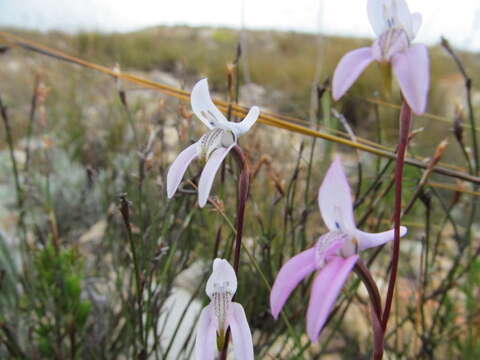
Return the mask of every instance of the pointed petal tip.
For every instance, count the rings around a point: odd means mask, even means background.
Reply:
[[[400,227],[400,237],[401,237],[405,236],[408,232],[408,231],[407,227],[401,226]]]
[[[204,208],[208,200],[208,195],[207,198],[199,197],[198,198],[198,205],[200,208]]]

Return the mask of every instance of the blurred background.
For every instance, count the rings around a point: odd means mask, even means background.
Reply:
[[[166,199],[165,178],[168,167],[179,152],[206,131],[191,112],[190,103],[159,92],[11,44],[6,33],[53,48],[88,61],[186,91],[202,77],[208,77],[213,97],[279,114],[289,121],[393,153],[398,140],[399,88],[386,92],[377,66],[371,65],[340,103],[332,102],[328,84],[338,60],[348,51],[371,44],[374,37],[366,14],[366,0],[227,1],[103,0],[65,1],[55,0],[0,0],[0,98],[3,111],[0,144],[0,358],[42,359],[191,359],[198,311],[209,302],[203,290],[214,257],[232,258],[238,168],[230,158],[215,184],[210,205],[199,210],[194,187],[202,165],[192,164],[183,189],[171,202]],[[371,359],[372,337],[367,294],[353,274],[317,344],[311,344],[305,335],[304,315],[309,284],[299,287],[288,304],[285,317],[275,322],[268,310],[269,287],[285,260],[311,245],[325,229],[316,204],[317,191],[332,157],[341,154],[355,196],[355,215],[361,230],[382,231],[391,228],[393,161],[340,145],[258,123],[240,142],[252,167],[252,185],[247,211],[237,299],[245,307],[254,337],[256,359]],[[404,204],[412,205],[403,220],[410,233],[402,242],[398,285],[384,359],[480,359],[479,246],[478,186],[473,181],[428,173],[418,167],[406,166]],[[416,41],[428,44],[431,58],[431,87],[427,115],[415,118],[408,156],[427,164],[436,156],[443,168],[475,177],[475,122],[480,106],[480,5],[477,0],[445,1],[409,0],[410,10],[423,13],[423,24]],[[390,260],[390,245],[381,250],[362,253],[385,299]],[[451,43],[456,59],[441,44],[442,35]],[[128,209],[130,231],[126,231],[125,210]],[[474,86],[467,88],[463,68]],[[439,145],[448,140],[446,150]]]
[[[80,2],[53,0],[35,0],[13,1],[3,0],[0,18],[0,26],[11,26],[41,31],[56,30],[72,33],[83,31],[110,32],[126,32],[140,30],[147,27],[162,25],[177,25],[227,27],[236,29],[271,30],[289,31],[360,37],[371,37],[372,32],[365,13],[365,1],[333,0],[301,0],[294,2],[286,0],[274,1],[235,0],[226,2],[219,0],[193,1],[185,0],[173,2],[141,0],[136,1],[118,0],[87,0]],[[480,5],[474,0],[452,1],[419,0],[410,2],[410,10],[419,12],[423,15],[424,23],[417,41],[432,44],[437,43],[440,36],[445,36],[457,47],[473,50],[480,48],[480,38],[477,33],[480,26]]]

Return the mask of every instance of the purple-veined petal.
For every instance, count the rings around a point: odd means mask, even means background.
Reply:
[[[186,170],[189,165],[198,155],[198,143],[194,143],[183,150],[177,157],[171,165],[168,171],[167,176],[167,196],[169,199],[173,197],[183,177]]]
[[[406,50],[393,56],[392,61],[393,69],[398,81],[404,97],[410,107],[415,114],[420,115],[424,113],[426,109],[429,86],[429,60],[427,48],[421,44],[416,44],[411,46]]]
[[[348,276],[353,267],[358,259],[358,255],[352,255],[346,259],[339,257],[333,258],[317,275],[313,282],[307,313],[307,333],[311,341],[315,342],[319,335]]]
[[[294,289],[303,279],[309,275],[316,269],[316,265],[315,261],[316,257],[316,249],[313,247],[298,254],[290,259],[283,265],[278,274],[272,287],[270,295],[270,302],[271,312],[274,318],[277,319],[280,312],[286,301]]]
[[[353,84],[369,64],[374,60],[373,57],[371,47],[364,47],[352,51],[344,55],[338,64],[333,75],[332,88],[332,93],[333,97],[337,102]]]
[[[227,148],[222,147],[215,150],[210,156],[201,174],[198,186],[198,199],[200,207],[204,207],[208,199],[214,180],[216,174],[222,162],[227,155],[235,144],[235,142]]]
[[[236,360],[253,360],[254,358],[253,344],[251,332],[248,323],[243,307],[239,303],[233,302],[230,305],[228,321],[230,327],[234,353]]]
[[[213,268],[212,273],[207,281],[206,288],[206,292],[210,299],[214,292],[214,284],[221,284],[225,286],[225,290],[229,292],[233,296],[237,289],[237,280],[235,272],[233,268],[228,261],[224,259],[216,258],[213,263]]]
[[[367,10],[369,21],[371,25],[373,30],[377,36],[380,36],[383,32],[387,30],[388,26],[384,15],[384,11],[385,1],[383,0],[368,0],[367,5]]]
[[[387,231],[379,233],[369,233],[358,230],[356,230],[356,237],[358,244],[359,251],[362,251],[366,249],[382,245],[394,239],[394,229]],[[400,228],[400,238],[407,234],[407,228],[402,226]]]
[[[253,106],[249,111],[245,118],[239,123],[228,122],[230,127],[236,134],[238,136],[248,131],[253,125],[257,120],[260,114],[260,110],[257,106]]]
[[[215,360],[216,351],[216,323],[212,309],[212,305],[208,304],[202,311],[199,318],[197,328],[195,344],[195,356],[196,360]]]
[[[215,105],[211,99],[208,87],[208,81],[206,78],[197,82],[192,89],[191,96],[191,105],[194,113],[209,129],[218,128],[227,129],[228,121],[219,109]]]
[[[410,40],[413,41],[414,39],[417,35],[420,28],[422,24],[422,15],[419,13],[417,12],[412,14],[412,36]]]
[[[340,158],[338,156],[330,166],[319,190],[318,200],[321,214],[324,221],[330,231],[340,231],[352,235],[356,229],[353,214],[352,198],[348,181],[343,169]]]

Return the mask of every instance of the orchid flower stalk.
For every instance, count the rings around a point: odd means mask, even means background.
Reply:
[[[185,149],[179,154],[170,167],[167,174],[167,195],[169,199],[173,197],[188,167],[193,160],[198,158],[205,164],[200,176],[198,187],[198,201],[200,208],[206,205],[214,180],[216,174],[222,162],[236,144],[239,136],[245,133],[251,128],[258,118],[260,113],[259,108],[255,106],[251,108],[246,117],[239,123],[228,121],[222,113],[214,104],[210,96],[207,79],[202,79],[194,85],[191,94],[191,105],[194,113],[207,127],[210,130],[202,136],[199,140]]]
[[[277,319],[286,301],[297,285],[311,274],[317,272],[312,287],[306,316],[307,334],[312,341],[316,341],[349,274],[359,258],[359,252],[366,249],[382,245],[392,240],[394,236],[394,230],[374,234],[365,232],[357,229],[354,221],[351,191],[340,160],[338,157],[330,167],[319,190],[318,199],[321,214],[329,232],[321,236],[314,246],[293,257],[284,264],[276,278],[270,296],[270,303],[272,315]],[[406,234],[407,229],[402,226],[401,231],[402,236]]]
[[[422,44],[412,44],[422,23],[422,16],[418,13],[411,13],[405,0],[368,0],[367,10],[371,25],[378,38],[371,47],[366,47],[354,50],[344,55],[337,66],[333,76],[332,87],[333,98],[338,101],[353,84],[370,63],[376,61],[389,70],[391,66],[401,89],[404,98],[415,114],[420,115],[424,113],[426,109],[429,86],[429,60],[427,48]]]
[[[234,350],[236,360],[253,360],[254,358],[252,337],[244,309],[241,304],[231,301],[237,289],[237,280],[235,272],[231,265],[226,260],[217,258],[213,263],[213,271],[207,282],[206,288],[206,292],[211,301],[202,311],[198,323],[195,346],[195,355],[197,360],[213,360],[218,352],[223,349],[226,338],[227,329],[230,329]]]

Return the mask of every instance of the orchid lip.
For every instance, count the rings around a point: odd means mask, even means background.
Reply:
[[[222,336],[226,328],[227,316],[233,295],[229,290],[230,286],[228,282],[222,283],[214,283],[214,292],[212,296],[212,300],[214,312],[216,318],[218,323],[218,329],[221,336]]]
[[[219,128],[214,128],[203,135],[198,142],[198,155],[200,159],[206,161],[215,150],[222,147],[227,148],[231,145],[236,142],[236,136],[232,131]]]
[[[344,245],[348,240],[348,235],[342,232],[338,231],[331,231],[326,234],[320,237],[317,242],[315,246],[315,260],[316,268],[319,269],[323,268],[331,256],[337,255],[339,251]]]

